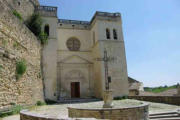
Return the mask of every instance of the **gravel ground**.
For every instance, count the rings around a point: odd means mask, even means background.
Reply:
[[[93,108],[100,108],[103,104],[103,102],[101,101],[99,102],[93,102],[85,103],[71,104],[67,104],[51,105],[44,106],[38,107],[34,107],[31,111],[34,113],[40,114],[49,115],[57,117],[66,118],[68,117],[68,112],[67,107],[71,106],[75,106],[88,108],[92,107]],[[175,110],[180,109],[180,106],[171,105],[158,103],[146,102],[145,103],[150,103],[149,110],[150,115],[151,113],[166,112],[177,111]],[[127,99],[128,100],[114,101],[114,105],[116,106],[123,107],[135,106],[141,104],[142,101],[135,100],[131,100]],[[11,116],[1,119],[4,120],[19,120],[19,115],[13,115],[15,116]]]

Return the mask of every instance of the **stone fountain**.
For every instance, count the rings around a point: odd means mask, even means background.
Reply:
[[[109,83],[111,82],[111,78],[112,77],[108,76],[108,61],[114,59],[107,56],[107,52],[105,49],[104,53],[104,57],[102,58],[97,58],[98,61],[104,61],[105,71],[105,89],[103,97],[104,103],[102,107],[100,108],[96,107],[91,108],[81,107],[68,107],[68,113],[69,117],[74,118],[92,118],[101,119],[124,120],[148,120],[149,111],[148,110],[149,105],[147,104],[141,104],[136,106],[126,107],[117,106],[113,106],[113,91],[109,89]]]

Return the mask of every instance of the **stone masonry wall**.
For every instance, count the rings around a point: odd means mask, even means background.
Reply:
[[[43,101],[43,86],[40,69],[40,55],[41,57],[40,50],[41,48],[39,43],[37,39],[31,31],[13,15],[7,4],[3,1],[5,0],[0,0],[0,55],[0,109],[4,108],[9,107],[14,103],[18,104],[25,105],[35,104],[38,100]],[[20,60],[21,59],[25,59],[27,63],[27,69],[25,74],[18,80],[16,80],[15,72],[16,70],[16,61]]]
[[[9,8],[14,9],[19,12],[22,16],[24,20],[26,20],[34,13],[35,7],[35,6],[39,5],[39,4],[38,0],[5,0],[2,2],[6,2],[8,4]]]

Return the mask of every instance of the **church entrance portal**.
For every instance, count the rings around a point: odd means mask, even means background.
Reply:
[[[80,98],[80,82],[71,82],[71,98]]]

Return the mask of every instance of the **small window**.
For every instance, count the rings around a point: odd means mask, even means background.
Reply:
[[[49,37],[49,25],[45,25],[44,29],[44,33],[46,33]]]
[[[22,3],[18,2],[18,6],[22,5],[20,4]]]
[[[117,34],[117,30],[115,29],[113,29],[113,36],[116,41],[118,39]]]
[[[106,38],[109,39],[110,39],[110,31],[107,27],[106,32]]]
[[[67,47],[70,51],[79,51],[80,47],[80,41],[78,39],[74,38],[69,38],[71,39],[68,39],[66,43]]]

